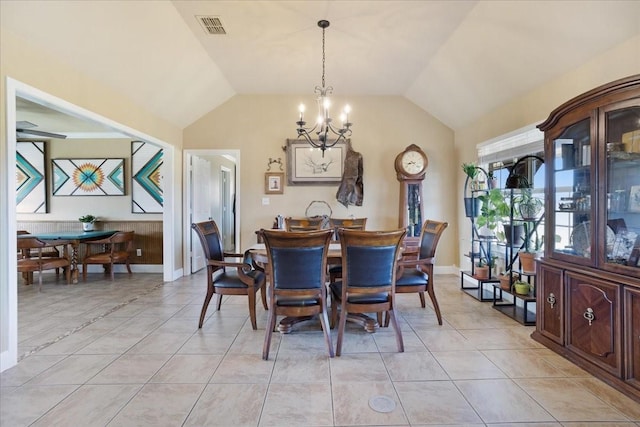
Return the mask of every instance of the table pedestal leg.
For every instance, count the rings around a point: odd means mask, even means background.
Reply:
[[[73,285],[78,283],[78,243],[73,243],[71,244],[72,248],[71,255],[71,277]]]

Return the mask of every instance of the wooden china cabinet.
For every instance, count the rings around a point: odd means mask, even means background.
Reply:
[[[640,402],[640,74],[601,86],[571,100],[554,110],[546,121],[538,126],[545,134],[546,193],[545,236],[555,236],[545,239],[545,255],[537,264],[538,290],[537,325],[532,337]]]

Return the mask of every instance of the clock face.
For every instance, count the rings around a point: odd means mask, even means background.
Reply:
[[[424,158],[419,152],[413,151],[408,151],[403,154],[401,161],[402,167],[406,172],[407,174],[414,175],[421,173],[426,167]]]

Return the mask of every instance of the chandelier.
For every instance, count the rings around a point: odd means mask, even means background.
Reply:
[[[314,92],[318,95],[317,100],[319,114],[316,122],[312,128],[305,127],[306,123],[304,119],[304,114],[305,108],[304,104],[300,104],[299,109],[299,119],[296,123],[298,127],[297,130],[299,140],[302,136],[311,146],[321,149],[323,158],[325,150],[332,147],[341,141],[345,140],[345,136],[350,136],[352,132],[350,128],[352,124],[349,120],[350,107],[346,104],[340,117],[341,127],[337,128],[333,125],[332,120],[329,114],[331,103],[328,95],[333,93],[333,86],[325,86],[325,29],[329,27],[330,22],[326,20],[320,20],[317,24],[322,30],[322,86],[316,86]],[[315,137],[311,135],[315,133]]]

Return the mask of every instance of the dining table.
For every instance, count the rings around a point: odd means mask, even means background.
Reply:
[[[247,251],[251,256],[256,266],[267,273],[267,286],[269,286],[269,279],[267,265],[269,261],[266,248],[264,243],[257,243],[249,247]],[[347,321],[356,323],[362,326],[364,330],[371,333],[376,331],[380,326],[377,320],[370,317],[364,314],[354,313],[350,313],[347,318]],[[329,249],[327,255],[327,265],[341,264],[342,260],[342,251],[340,242],[330,242]],[[305,316],[303,317],[287,317],[281,320],[278,326],[279,332],[285,334],[290,332],[295,324],[304,321],[308,320],[312,317]]]
[[[93,231],[65,231],[42,233],[18,235],[17,238],[36,238],[51,244],[53,246],[63,245],[67,244],[71,246],[71,260],[70,258],[72,283],[78,283],[78,248],[82,242],[108,237],[119,231],[117,230],[95,230]]]

